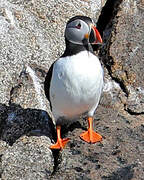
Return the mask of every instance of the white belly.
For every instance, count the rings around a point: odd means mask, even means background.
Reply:
[[[52,106],[52,110],[54,115],[57,120],[59,117],[72,118],[86,112],[91,116],[93,116],[95,110],[98,104],[100,97],[103,85],[103,70],[99,61],[97,57],[90,53],[91,52],[84,51],[76,55],[67,57],[65,58],[61,58],[55,63],[51,82],[50,93],[50,97]]]

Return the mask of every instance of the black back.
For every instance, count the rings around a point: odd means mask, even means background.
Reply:
[[[44,82],[44,88],[45,94],[50,103],[50,107],[52,110],[52,107],[50,99],[50,85],[52,76],[54,63],[53,63],[49,69]]]
[[[90,53],[94,53],[93,50],[93,49],[90,43],[85,43],[85,41],[83,45],[75,44],[74,44],[70,42],[66,39],[65,40],[66,44],[66,48],[62,56],[60,57],[63,57],[75,55],[82,51],[86,51],[85,50],[92,52]],[[84,41],[86,40],[87,41],[85,38]]]

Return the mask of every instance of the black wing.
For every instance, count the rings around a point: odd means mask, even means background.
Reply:
[[[51,110],[52,108],[50,98],[50,85],[52,76],[54,63],[53,63],[49,69],[49,70],[46,76],[44,83],[44,88],[45,94],[50,103]]]

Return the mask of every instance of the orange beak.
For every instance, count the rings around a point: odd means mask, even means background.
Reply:
[[[102,42],[103,42],[100,34],[96,27],[93,25],[92,24],[92,28],[94,32],[96,41],[91,44],[102,44]]]

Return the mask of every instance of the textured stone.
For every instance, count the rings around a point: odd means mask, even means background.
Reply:
[[[30,0],[31,1],[19,0],[6,0],[0,2],[0,62],[0,102],[8,104],[10,95],[11,88],[16,86],[18,82],[19,76],[22,70],[24,65],[35,63],[40,66],[46,67],[48,69],[50,65],[58,57],[62,54],[65,46],[64,39],[64,31],[67,20],[71,17],[75,15],[86,15],[92,17],[96,23],[96,21],[100,13],[101,8],[105,5],[106,0],[100,1],[102,0],[94,1],[95,0],[88,1],[78,0],[68,1],[62,0],[56,1],[52,0],[48,1],[40,0],[36,1]]]
[[[144,35],[143,26],[144,28],[144,21],[143,23],[144,14],[143,7],[144,9],[144,4],[142,0],[130,0],[132,1],[123,0],[120,5],[119,10],[117,14],[113,20],[107,26],[105,33],[106,37],[106,33],[111,32],[109,38],[107,36],[107,41],[109,45],[107,49],[108,56],[105,60],[111,74],[111,76],[121,84],[121,86],[128,97],[125,107],[129,112],[134,113],[144,113],[144,78],[143,74],[144,68],[143,61],[144,53],[143,49],[144,43],[143,39]]]
[[[21,72],[19,77],[18,82],[11,90],[10,95],[10,104],[14,104],[13,103],[21,105],[22,108],[28,108],[26,107],[32,108],[44,110],[48,112],[48,110],[50,115],[50,110],[48,102],[46,98],[45,99],[44,86],[43,88],[45,77],[47,70],[35,64],[31,64],[31,66],[29,65],[25,66]]]
[[[94,126],[95,131],[99,132],[103,137],[103,141],[100,143],[92,144],[88,144],[80,139],[79,135],[84,131],[87,126],[87,122],[82,118],[72,125],[69,128],[63,135],[64,137],[68,137],[71,139],[66,148],[60,153],[60,157],[58,162],[60,163],[52,179],[69,179],[73,180],[78,179],[101,179],[105,180],[107,179],[111,180],[132,179],[142,180],[144,175],[143,169],[144,167],[143,143],[144,136],[143,132],[144,128],[142,125],[135,124],[135,128],[133,128],[133,122],[129,114],[121,111],[117,111],[117,108],[105,107],[104,104],[100,104],[95,115]],[[136,115],[133,119],[135,123],[140,121],[139,117],[138,120]],[[103,101],[107,98],[103,96]]]
[[[23,109],[21,106],[13,104],[13,105],[7,107],[7,111],[5,112],[5,116],[4,115],[3,118],[5,117],[4,121],[4,123],[1,135],[1,139],[2,139],[7,142],[11,145],[21,136],[31,132],[31,131],[35,131],[36,134],[41,134],[46,135],[50,138],[52,138],[52,135],[54,130],[54,126],[51,119],[45,111],[41,110],[33,109],[29,108],[27,109]]]
[[[0,176],[1,178],[2,170],[2,157],[5,153],[5,152],[9,147],[9,145],[4,141],[0,140]]]
[[[8,180],[15,179],[21,179],[25,180],[30,179],[48,179],[53,171],[54,163],[52,153],[49,148],[49,142],[50,144],[49,138],[42,136],[38,137],[34,136],[27,137],[29,136],[23,136],[13,144],[13,146],[7,149],[2,157],[2,179]]]

